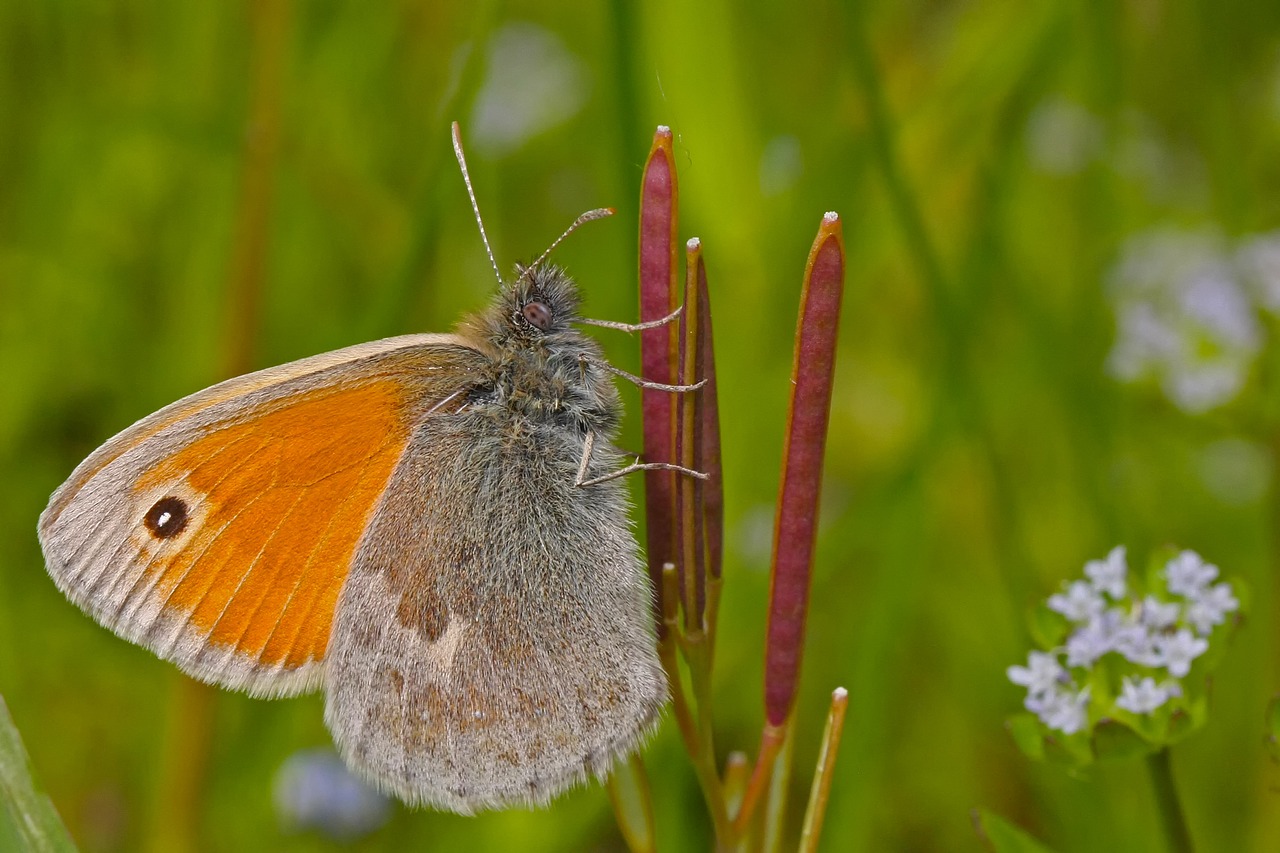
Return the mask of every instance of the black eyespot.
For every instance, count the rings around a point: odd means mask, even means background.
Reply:
[[[524,319],[537,328],[541,330],[546,331],[550,328],[552,321],[551,311],[544,303],[537,301],[533,301],[528,303],[523,307],[522,312]]]
[[[188,508],[186,503],[179,498],[172,496],[167,496],[156,502],[147,513],[144,519],[144,524],[154,537],[158,539],[164,539],[171,538],[179,534],[185,529],[188,519]]]

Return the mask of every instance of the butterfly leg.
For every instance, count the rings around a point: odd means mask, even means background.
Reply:
[[[635,472],[653,470],[667,470],[704,480],[710,479],[708,474],[670,463],[641,463],[638,456],[634,463],[618,470],[602,476],[590,479],[585,479],[594,445],[595,432],[588,432],[585,439],[583,455],[575,481],[575,487],[586,487],[603,483]]]
[[[695,391],[703,387],[707,383],[706,378],[692,385],[677,385],[653,382],[622,370],[611,365],[606,362],[590,359],[584,356],[579,360],[583,366],[592,365],[612,373],[644,389],[659,390],[680,393]]]

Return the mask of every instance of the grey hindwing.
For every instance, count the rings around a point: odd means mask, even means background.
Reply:
[[[625,487],[620,479],[585,488],[574,486],[584,439],[576,432],[524,423],[498,410],[468,409],[458,414],[425,419],[414,434],[359,548],[340,600],[327,661],[326,721],[348,763],[406,801],[461,811],[521,804],[541,804],[590,773],[601,775],[652,728],[666,696],[666,681],[654,649],[649,585],[630,526]],[[600,476],[620,466],[619,454],[606,443],[597,442],[588,476]]]

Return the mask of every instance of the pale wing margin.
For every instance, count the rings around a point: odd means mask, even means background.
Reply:
[[[296,668],[266,667],[237,654],[210,654],[207,641],[190,622],[162,612],[165,598],[143,579],[151,558],[139,545],[136,531],[143,512],[133,487],[161,462],[222,425],[244,423],[260,412],[309,390],[346,387],[389,378],[401,379],[414,387],[412,412],[405,413],[408,420],[423,418],[448,394],[431,390],[459,386],[460,380],[478,371],[487,358],[457,335],[421,334],[401,336],[341,349],[225,381],[184,398],[131,425],[87,457],[53,494],[39,521],[39,536],[48,570],[56,585],[77,605],[109,629],[171,661],[201,680],[259,695],[288,695],[316,688],[323,679],[323,660],[314,660]]]

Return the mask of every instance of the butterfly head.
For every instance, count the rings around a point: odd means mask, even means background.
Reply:
[[[515,281],[503,285],[490,309],[471,319],[469,325],[497,349],[550,349],[583,341],[583,336],[572,324],[578,320],[579,297],[576,286],[570,277],[559,268],[549,264],[527,267],[517,265]]]

